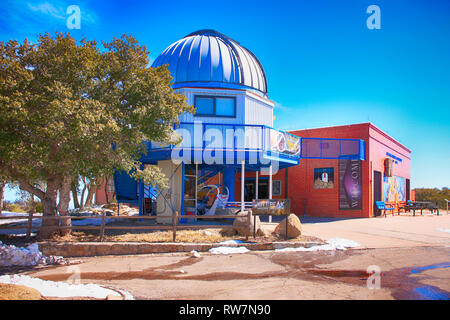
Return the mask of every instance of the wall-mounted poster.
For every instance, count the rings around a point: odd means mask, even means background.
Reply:
[[[334,188],[334,168],[315,168],[314,171],[314,189],[327,189]]]
[[[391,176],[393,177],[384,177],[383,182],[383,201],[388,202],[394,202],[405,201],[405,178],[396,176]]]
[[[339,210],[362,210],[362,160],[339,160]]]
[[[270,150],[276,152],[285,153],[293,155],[300,155],[301,149],[300,138],[291,134],[290,134],[272,129],[270,131]]]

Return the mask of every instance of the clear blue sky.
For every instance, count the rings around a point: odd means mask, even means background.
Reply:
[[[70,31],[77,39],[84,35],[89,39],[108,40],[124,33],[133,35],[151,51],[151,58],[155,59],[168,45],[193,31],[201,29],[214,29],[234,39],[255,53],[263,65],[268,79],[269,97],[277,103],[275,127],[284,130],[367,122],[371,122],[412,150],[412,187],[450,187],[449,165],[450,161],[450,1],[381,0],[248,1],[242,0],[212,1],[109,1],[65,0],[19,1],[3,0],[0,6],[0,40],[16,39],[21,41],[25,38],[35,41],[39,32],[69,31],[66,26],[66,7],[76,3],[81,9],[81,29]],[[368,5],[377,4],[381,10],[381,30],[369,30],[366,25]]]

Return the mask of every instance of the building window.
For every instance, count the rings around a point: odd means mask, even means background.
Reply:
[[[214,98],[204,97],[195,97],[195,101],[196,115],[214,115]]]
[[[315,168],[314,171],[314,189],[330,189],[334,188],[334,168]]]
[[[202,116],[225,117],[236,117],[236,97],[227,97],[205,96],[195,96],[194,101],[194,105],[196,109],[196,116]]]
[[[274,180],[272,183],[272,195],[275,196],[281,196],[281,180]]]

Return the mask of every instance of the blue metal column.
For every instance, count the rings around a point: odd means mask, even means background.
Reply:
[[[184,206],[185,192],[185,164],[186,163],[182,162],[182,169],[181,186],[181,205],[180,216],[186,215],[185,214]]]
[[[138,185],[138,193],[139,211],[139,216],[142,216],[144,213],[144,184],[142,180],[139,180]],[[141,170],[143,170],[144,169],[144,165],[141,165]]]
[[[230,194],[229,197],[229,201],[235,201],[235,168],[231,167],[224,167],[223,172],[223,183],[228,189]]]

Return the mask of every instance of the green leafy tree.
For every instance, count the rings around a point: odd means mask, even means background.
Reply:
[[[450,201],[450,189],[449,189],[445,187],[441,190],[437,188],[418,188],[414,189],[415,191],[415,199],[418,201],[428,201],[432,202],[436,204],[442,209],[448,208],[447,207],[447,203],[446,199]]]
[[[40,36],[35,45],[26,40],[22,43],[12,40],[0,43],[0,172],[18,182],[21,188],[35,195],[42,201],[44,217],[60,215],[67,216],[74,177],[82,176],[91,178],[109,176],[117,169],[133,173],[133,177],[149,184],[164,184],[166,178],[156,166],[146,166],[142,170],[139,158],[145,151],[144,141],[156,141],[169,144],[180,142],[173,129],[178,122],[178,116],[184,112],[193,112],[193,108],[186,103],[185,96],[175,92],[171,87],[172,78],[166,67],[150,68],[148,59],[149,51],[130,36],[123,36],[103,44],[103,50],[99,49],[96,42],[83,39],[78,42],[68,34],[59,33],[52,37],[48,33]],[[50,236],[60,223],[55,219],[45,219],[39,235],[44,238]],[[62,226],[70,225],[70,218],[62,218]],[[34,181],[43,181],[46,188],[39,188]]]

